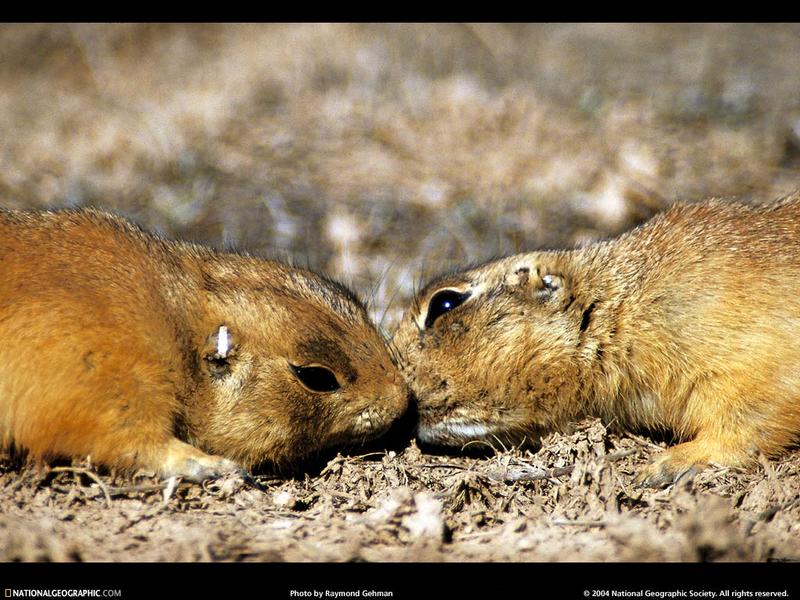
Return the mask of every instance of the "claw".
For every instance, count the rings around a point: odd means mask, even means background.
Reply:
[[[242,469],[238,464],[221,456],[209,455],[194,447],[178,440],[174,440],[170,445],[160,469],[162,475],[167,477],[176,476],[188,481],[201,482],[207,479],[215,479],[229,473],[239,473]]]
[[[673,467],[667,457],[663,457],[650,464],[641,471],[634,481],[635,487],[646,487],[660,489],[679,483],[681,481],[691,481],[694,477],[701,469],[697,465],[693,465],[680,469]]]
[[[269,491],[267,487],[260,483],[248,472],[244,469],[240,469],[237,473],[242,479],[246,484],[260,491],[264,492]]]

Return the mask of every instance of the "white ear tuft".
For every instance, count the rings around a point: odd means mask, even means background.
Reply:
[[[550,275],[546,275],[542,277],[542,281],[545,287],[551,290],[558,289],[559,285],[557,279]]]
[[[228,330],[226,326],[220,326],[218,333],[217,348],[217,353],[221,358],[225,358],[229,351],[229,339]]]

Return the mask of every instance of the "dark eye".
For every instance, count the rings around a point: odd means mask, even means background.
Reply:
[[[341,387],[333,372],[325,367],[317,366],[300,366],[290,365],[290,368],[298,379],[305,387],[314,392],[332,392],[337,390]]]
[[[462,304],[470,295],[469,291],[463,293],[453,290],[445,290],[435,294],[430,301],[428,307],[428,311],[425,322],[425,327],[428,328],[434,323],[437,318]]]

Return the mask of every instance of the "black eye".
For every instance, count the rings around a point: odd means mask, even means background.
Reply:
[[[457,307],[470,297],[470,293],[466,292],[462,293],[454,290],[445,290],[435,294],[430,301],[428,307],[428,311],[425,322],[425,327],[428,328],[434,323],[437,318]]]
[[[337,390],[341,387],[332,371],[324,367],[318,366],[308,366],[304,367],[300,366],[290,365],[290,367],[297,378],[305,387],[314,392],[332,392]]]

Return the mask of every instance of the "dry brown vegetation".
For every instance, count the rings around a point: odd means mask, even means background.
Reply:
[[[531,561],[595,561],[800,560],[798,545],[800,462],[797,456],[749,472],[718,468],[703,472],[694,481],[659,491],[636,488],[632,483],[633,475],[658,448],[643,438],[610,434],[598,420],[583,421],[572,434],[551,434],[538,453],[502,450],[491,458],[449,457],[423,454],[414,443],[404,450],[364,455],[336,455],[319,473],[289,480],[259,476],[263,491],[232,478],[197,485],[181,484],[174,490],[150,477],[124,478],[100,477],[85,466],[11,469],[6,466],[0,479],[5,513],[0,524],[4,560],[161,561]]]
[[[721,196],[760,202],[800,189],[800,27],[793,25],[361,25],[19,25],[0,28],[0,205],[10,207],[94,205],[111,208],[165,234],[307,263],[349,283],[370,302],[371,312],[390,334],[417,285],[428,276],[457,264],[524,249],[578,244],[625,230],[671,202]],[[490,457],[441,456],[422,452],[414,444],[368,456],[340,455],[312,473],[289,480],[260,476],[266,492],[229,479],[165,492],[153,478],[122,479],[81,467],[54,472],[4,459],[0,466],[0,559],[5,560],[706,560],[800,560],[800,459],[797,452],[745,472],[715,468],[665,491],[640,490],[630,485],[635,471],[656,449],[648,438],[612,433],[590,420],[570,434],[552,434],[538,453],[500,448]]]

